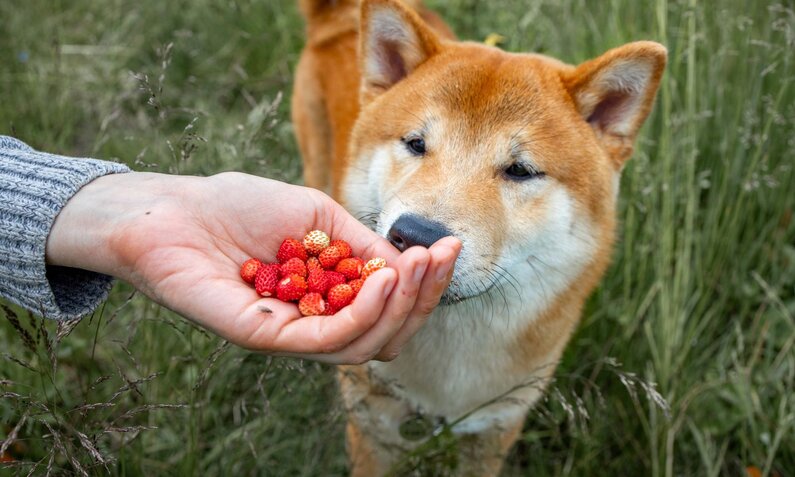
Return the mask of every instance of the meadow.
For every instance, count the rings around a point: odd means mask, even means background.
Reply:
[[[642,39],[658,40],[669,48],[669,63],[656,104],[622,177],[619,235],[612,266],[588,306],[546,397],[529,415],[521,439],[508,458],[504,476],[795,476],[795,53],[795,7],[791,1],[697,0],[427,0],[463,39],[482,41],[493,32],[502,35],[505,50],[542,52],[575,64],[625,42]],[[336,393],[333,367],[259,355],[235,349],[118,282],[105,306],[76,324],[45,322],[9,305],[0,309],[0,452],[10,461],[0,464],[0,475],[233,475],[312,476],[345,475],[344,414]],[[303,25],[293,0],[69,0],[0,1],[0,133],[20,138],[41,151],[122,161],[137,170],[202,175],[232,170],[301,183],[301,166],[289,116],[292,74],[303,40]],[[445,476],[454,465],[455,439],[443,432],[406,459],[401,474]]]

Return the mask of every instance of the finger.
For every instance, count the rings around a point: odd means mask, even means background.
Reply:
[[[446,237],[436,242],[429,250],[431,257],[428,269],[424,276],[420,287],[420,291],[413,308],[402,327],[389,342],[382,349],[374,359],[389,361],[396,358],[405,345],[422,327],[438,304],[442,295],[447,288],[452,278],[455,262],[461,249],[461,242],[451,237]]]
[[[384,346],[392,340],[395,335],[403,326],[410,312],[414,308],[416,299],[419,293],[420,285],[425,274],[431,257],[427,249],[420,247],[414,247],[403,253],[395,265],[399,277],[399,281],[386,304],[379,320],[373,327],[347,347],[340,357],[347,363],[358,364],[368,361],[378,354]]]
[[[275,326],[279,328],[275,330],[263,324],[260,339],[265,348],[276,352],[330,354],[343,349],[373,326],[381,315],[388,296],[393,290],[398,279],[396,270],[387,268],[370,276],[360,291],[353,306],[348,306],[333,316],[311,316],[282,321]]]

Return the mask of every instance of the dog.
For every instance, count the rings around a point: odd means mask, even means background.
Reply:
[[[402,250],[413,245],[428,246],[443,236],[454,235],[464,244],[450,285],[427,323],[394,361],[340,367],[339,380],[348,417],[347,442],[353,476],[371,476],[394,472],[404,455],[423,443],[404,431],[413,421],[449,427],[458,438],[457,475],[497,475],[511,446],[519,436],[528,410],[540,398],[581,315],[583,304],[608,267],[616,229],[616,205],[621,169],[632,153],[634,139],[652,107],[668,56],[664,45],[647,41],[628,43],[574,67],[540,53],[513,54],[483,44],[458,41],[441,19],[416,0],[299,0],[307,26],[307,41],[295,73],[292,115],[304,166],[305,184],[327,192],[357,217],[373,217],[372,228]]]

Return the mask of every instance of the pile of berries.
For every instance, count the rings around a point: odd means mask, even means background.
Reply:
[[[324,231],[312,230],[300,241],[289,238],[282,242],[276,257],[278,263],[265,263],[255,258],[248,259],[241,267],[240,275],[244,281],[254,286],[257,292],[264,297],[274,297],[286,302],[298,302],[299,309],[303,316],[320,315],[332,315],[352,302],[368,276],[387,265],[383,258],[374,258],[366,262],[362,258],[353,256],[351,246],[343,240],[332,240]]]

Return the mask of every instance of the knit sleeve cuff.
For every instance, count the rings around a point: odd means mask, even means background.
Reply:
[[[108,174],[130,172],[129,168],[123,164],[84,158],[73,158],[38,152],[21,142],[12,138],[0,136],[0,296],[45,317],[62,320],[78,318],[91,313],[107,296],[112,284],[112,277],[84,270],[46,265],[45,256],[47,238],[57,215],[76,192],[95,178]]]

